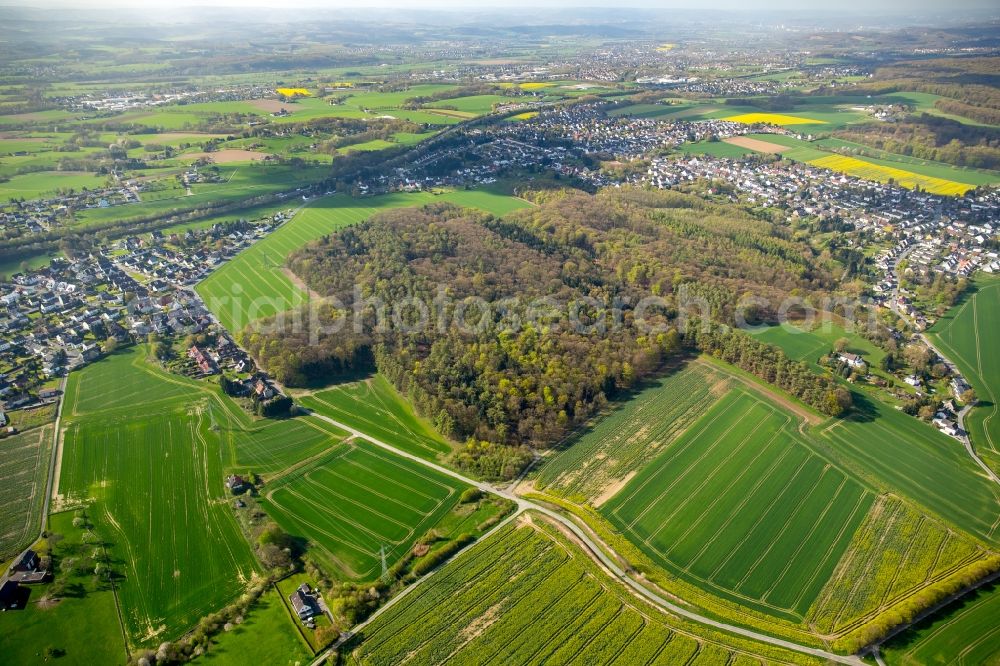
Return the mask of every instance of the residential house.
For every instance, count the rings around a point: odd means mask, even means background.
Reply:
[[[305,621],[320,613],[317,600],[312,593],[308,585],[304,583],[289,596],[292,606],[301,621]]]

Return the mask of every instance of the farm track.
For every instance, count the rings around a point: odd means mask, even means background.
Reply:
[[[61,469],[63,442],[60,435],[62,412],[64,404],[68,377],[64,377],[60,384],[60,393],[54,425],[52,449],[48,475],[44,497],[39,538],[46,529],[50,506],[54,494],[58,492],[58,483]]]
[[[526,511],[538,513],[569,531],[585,548],[587,555],[633,592],[664,611],[725,632],[841,664],[862,666],[865,662],[858,657],[841,655],[799,644],[706,617],[674,603],[651,590],[620,567],[612,558],[620,559],[618,555],[605,544],[599,544],[586,532],[574,522],[560,513],[488,484],[471,479],[459,473],[399,449],[324,415],[311,412],[312,416],[325,421],[384,450],[412,461],[488,493],[508,499],[517,505],[516,511],[475,543],[480,543],[488,539],[517,516]],[[422,578],[387,603],[363,623],[358,625],[327,649],[318,654],[312,662],[313,666],[319,666],[340,647],[424,582],[433,577],[433,573]],[[462,549],[456,558],[473,549]]]

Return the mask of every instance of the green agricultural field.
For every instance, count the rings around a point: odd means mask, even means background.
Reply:
[[[841,635],[858,627],[881,610],[896,604],[923,587],[941,580],[985,556],[986,551],[968,538],[929,518],[918,513],[898,499],[883,495],[873,506],[864,524],[860,527],[826,587],[809,613],[809,624],[823,634]]]
[[[93,573],[95,562],[93,556],[100,542],[94,535],[72,525],[74,514],[70,512],[50,515],[50,532],[58,536],[49,539],[54,568],[60,580],[32,586],[25,610],[0,612],[0,653],[5,664],[35,664],[48,662],[43,655],[46,649],[63,651],[63,655],[53,662],[69,666],[90,666],[94,664],[124,664],[126,660],[125,644],[116,609],[114,593],[107,582],[98,580]],[[42,602],[48,595],[55,595],[60,586],[59,601]]]
[[[289,254],[310,242],[343,227],[362,221],[382,209],[426,204],[435,201],[447,201],[462,206],[479,208],[495,214],[501,214],[530,205],[522,200],[484,191],[456,191],[438,195],[426,192],[413,194],[397,193],[356,200],[342,194],[315,200],[280,228],[216,271],[197,286],[197,291],[228,330],[239,331],[251,322],[286,311],[305,302],[307,295],[287,276],[282,267]]]
[[[494,105],[510,102],[513,99],[500,95],[476,95],[444,100],[426,105],[426,108],[453,108],[459,111],[478,115],[482,115],[490,113]]]
[[[58,486],[61,504],[86,504],[97,533],[108,542],[114,565],[123,577],[118,593],[130,645],[152,645],[179,636],[202,617],[231,601],[257,571],[254,558],[231,512],[223,485],[226,449],[213,426],[209,404],[221,399],[216,390],[190,380],[166,374],[145,362],[143,348],[118,353],[73,375],[66,403],[64,445]]]
[[[363,440],[355,439],[334,448],[329,454],[268,483],[263,502],[268,514],[290,534],[307,537],[310,542],[310,553],[330,572],[337,571],[347,579],[369,581],[381,576],[381,552],[384,547],[387,564],[391,566],[412,548],[415,542],[446,515],[458,500],[463,484],[411,461],[393,455]]]
[[[55,194],[57,190],[67,190],[98,189],[104,186],[107,178],[89,173],[75,172],[42,171],[38,172],[12,176],[6,182],[0,182],[0,196],[5,199],[15,196],[30,199],[38,198],[48,194]]]
[[[165,236],[174,233],[182,233],[189,229],[201,229],[208,228],[218,223],[223,223],[243,219],[250,220],[272,215],[278,212],[287,212],[293,210],[299,203],[286,201],[285,201],[244,208],[233,212],[205,217],[191,222],[187,222],[165,228],[161,231]]]
[[[1000,623],[996,622],[1000,614],[1000,588],[994,583],[955,603],[903,633],[883,646],[882,653],[889,666],[974,666],[1000,663]]]
[[[300,397],[300,403],[307,408],[415,455],[431,460],[435,460],[449,453],[451,448],[432,427],[414,414],[411,407],[381,374],[371,379],[340,386]]]
[[[188,196],[185,190],[177,187],[170,187],[165,194],[156,193],[140,202],[105,208],[95,208],[79,211],[76,215],[77,223],[84,226],[105,222],[168,214],[192,209],[201,205],[241,201],[253,196],[290,190],[321,180],[329,174],[328,168],[321,165],[311,165],[300,169],[284,165],[255,163],[247,166],[219,166],[223,182],[195,184],[192,188],[192,195]]]
[[[39,124],[62,121],[70,118],[74,118],[76,114],[59,109],[53,110],[4,115],[0,115],[0,126],[4,126],[34,124]]]
[[[653,104],[622,104],[611,109],[607,112],[609,116],[615,117],[654,118],[658,118],[670,116],[682,111],[687,111],[696,108],[690,104],[671,104],[673,105],[651,103]]]
[[[0,156],[19,152],[36,153],[49,151],[53,149],[57,144],[40,137],[35,138],[27,137],[22,138],[12,138],[0,139]]]
[[[646,554],[671,573],[737,603],[794,622],[801,622],[824,586],[874,500],[874,495],[849,475],[816,454],[796,436],[791,417],[743,389],[734,389],[638,474],[600,510],[604,515]]]
[[[125,350],[89,366],[82,372],[76,372],[69,375],[64,403],[64,408],[67,415],[77,416],[100,411],[132,408],[139,404],[157,406],[161,403],[170,404],[191,394],[191,386],[182,381],[165,381],[161,373],[144,363],[141,350]]]
[[[958,365],[964,376],[974,388],[980,403],[964,421],[972,441],[980,455],[996,470],[1000,470],[1000,348],[995,338],[1000,322],[1000,278],[982,276],[975,281],[975,292],[938,321],[929,333],[935,344]]]
[[[398,144],[381,139],[374,140],[352,144],[340,148],[338,152],[343,153],[348,153],[353,151],[364,152],[379,151],[394,147]]]
[[[45,253],[39,254],[30,254],[18,256],[4,261],[0,261],[0,275],[7,277],[21,271],[25,268],[32,270],[46,266],[50,263],[52,257]]]
[[[818,149],[815,142],[808,141],[791,136],[776,134],[763,133],[746,135],[751,138],[788,147],[781,154],[782,158],[803,162],[829,156],[828,152]]]
[[[5,179],[1,186],[10,189],[22,188],[30,192],[51,192],[57,186],[80,190],[84,187],[92,187],[92,181],[87,179],[97,178],[87,171],[74,171],[60,166],[66,158],[66,153],[48,151],[5,157],[0,160],[0,177]],[[94,157],[102,150],[98,148],[84,148],[72,155],[76,158]],[[102,186],[107,180],[103,175],[97,182],[97,186]],[[51,191],[49,181],[53,182]]]
[[[426,84],[413,86],[403,90],[391,92],[367,91],[354,93],[347,98],[344,104],[359,108],[365,108],[373,110],[380,110],[400,107],[410,99],[416,97],[427,97],[454,89],[455,85],[445,84]]]
[[[250,417],[244,410],[227,400],[209,404],[210,412],[209,417],[216,425],[219,436],[228,447],[231,455],[226,467],[234,472],[248,475],[254,473],[267,478],[309,459],[320,455],[344,439],[348,434],[325,422],[301,417],[277,420]]]
[[[832,458],[850,466],[856,475],[881,489],[903,495],[931,512],[991,544],[1000,544],[1000,521],[997,517],[1000,504],[1000,489],[984,477],[959,443],[926,424],[880,401],[873,400],[858,388],[854,388],[855,413],[812,433],[809,442],[823,449]],[[758,339],[780,347],[789,357],[810,364],[817,372],[821,371],[815,360],[829,352],[837,338],[846,337],[849,341],[848,351],[862,354],[872,369],[876,368],[884,353],[859,335],[847,332],[837,326],[825,323],[808,333],[789,326],[772,327],[753,333]],[[943,476],[954,481],[943,488],[938,480]],[[947,330],[948,324],[942,319],[941,330]],[[991,450],[987,448],[984,453],[991,456]]]
[[[390,109],[392,110],[376,112],[380,116],[386,116],[415,123],[433,126],[440,125],[451,125],[459,123],[466,119],[474,117],[474,114],[465,114],[462,112],[455,112],[444,110],[414,110]]]
[[[10,559],[31,543],[38,535],[41,524],[41,511],[50,459],[53,428],[46,426],[0,440],[0,563]]]
[[[392,136],[393,141],[401,145],[414,145],[435,135],[434,132],[411,133],[399,132]]]
[[[680,146],[681,151],[689,154],[702,155],[709,155],[717,157],[734,158],[755,154],[753,150],[727,143],[723,141],[701,141],[696,143],[687,143]]]
[[[590,502],[598,507],[689,427],[727,391],[730,385],[727,377],[708,365],[691,363],[682,369],[650,383],[618,408],[585,427],[582,433],[567,440],[539,471],[536,484],[546,492],[558,494],[579,502]]]
[[[903,496],[937,516],[995,547],[1000,543],[1000,488],[985,476],[970,458],[961,444],[925,423],[890,406],[874,402],[855,392],[855,413],[815,433],[812,441],[832,457],[849,465],[855,473],[881,489]],[[940,479],[948,479],[948,484],[942,484]]]
[[[209,664],[217,666],[242,666],[246,664],[250,655],[255,663],[277,666],[294,666],[307,663],[312,658],[312,652],[305,644],[288,611],[273,587],[253,605],[242,623],[225,632],[216,635],[212,640],[212,644],[203,656],[195,660],[193,664]]]
[[[462,663],[686,664],[703,666],[725,664],[740,666],[774,660],[786,663],[816,663],[812,658],[717,633],[704,627],[693,627],[648,606],[625,591],[560,534],[531,514],[517,524],[508,526],[471,551],[461,555],[375,620],[347,648],[349,662],[370,666],[386,666],[406,661],[423,664]]]

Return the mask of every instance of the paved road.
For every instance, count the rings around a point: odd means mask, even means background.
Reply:
[[[957,416],[957,420],[960,432],[959,440],[975,463],[982,469],[993,482],[1000,484],[1000,478],[977,454],[965,428],[964,421],[968,413],[976,404],[972,403],[964,407]],[[913,245],[904,250],[895,260],[890,274],[895,278],[896,286],[889,302],[891,310],[916,330],[914,322],[898,307],[899,289],[899,277],[897,269],[899,262],[906,258],[917,246]],[[940,357],[953,375],[957,377],[962,377],[961,372],[956,364],[937,347],[933,343],[926,334],[920,332],[919,337],[936,355]]]
[[[605,553],[605,548],[598,544],[572,520],[557,512],[489,484],[471,479],[459,473],[399,449],[324,415],[310,412],[313,417],[323,420],[355,436],[383,449],[486,492],[503,497],[517,504],[516,514],[528,510],[539,513],[562,525],[584,544],[594,558],[616,577],[638,594],[667,612],[730,633],[830,661],[853,666],[862,666],[865,662],[855,656],[845,656],[806,646],[708,618],[676,604],[653,592],[640,582],[633,578]],[[336,645],[320,655],[314,663],[319,663],[320,657],[324,657],[343,642],[339,641]],[[365,625],[364,623],[353,629],[352,634]]]
[[[976,453],[964,424],[964,420],[968,413],[977,404],[974,402],[967,405],[961,410],[957,416],[957,420],[960,432],[958,439],[962,442],[968,453],[973,459],[995,483],[1000,484],[1000,478]],[[932,343],[928,336],[924,334],[920,334],[921,340],[934,352],[938,355],[955,376],[961,377],[960,369],[938,348]]]

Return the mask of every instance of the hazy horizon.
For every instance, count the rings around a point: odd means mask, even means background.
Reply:
[[[953,0],[945,9],[935,0],[842,0],[836,8],[820,7],[804,7],[800,0],[627,0],[620,5],[612,6],[604,0],[511,0],[504,2],[491,2],[470,7],[466,0],[419,0],[415,2],[404,2],[400,0],[371,0],[361,3],[344,0],[290,0],[283,2],[276,0],[212,0],[207,3],[200,3],[195,0],[96,0],[33,0],[29,3],[0,2],[0,8],[38,9],[49,8],[158,10],[232,8],[236,7],[270,9],[306,8],[315,9],[362,11],[367,10],[441,10],[470,14],[518,9],[612,9],[619,11],[631,9],[654,10],[705,10],[743,13],[748,12],[784,12],[792,14],[824,14],[849,12],[861,15],[920,13],[930,13],[990,10],[1000,13],[996,0]]]

